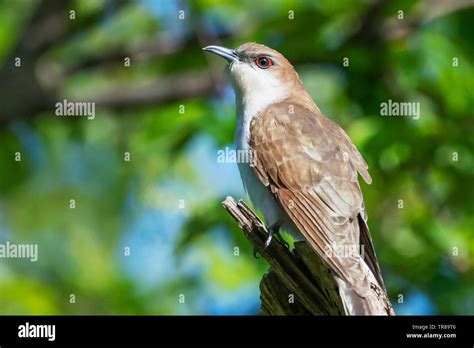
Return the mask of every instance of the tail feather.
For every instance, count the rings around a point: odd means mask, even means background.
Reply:
[[[334,276],[339,288],[339,292],[344,308],[346,315],[396,315],[388,299],[386,299],[385,292],[380,291],[380,294],[376,290],[368,292],[366,296],[362,297],[343,280],[337,276]]]

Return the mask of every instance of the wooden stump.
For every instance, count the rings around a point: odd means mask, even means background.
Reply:
[[[300,241],[295,243],[295,248],[292,252],[276,240],[272,241],[267,249],[263,248],[268,236],[268,232],[264,224],[252,210],[241,200],[237,201],[231,197],[227,197],[223,203],[224,207],[237,222],[247,238],[256,250],[269,264],[271,268],[261,281],[260,286],[261,310],[263,315],[344,315],[344,309],[338,291],[337,285],[329,269],[321,259],[306,242]]]

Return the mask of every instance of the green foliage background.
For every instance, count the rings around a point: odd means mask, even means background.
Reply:
[[[224,62],[203,54],[200,48],[211,43],[232,47],[251,41],[262,42],[280,51],[294,64],[305,85],[323,112],[344,127],[369,164],[373,185],[362,184],[374,242],[389,293],[399,314],[474,314],[474,189],[473,84],[474,14],[471,6],[451,11],[452,2],[408,1],[189,1],[51,1],[3,0],[0,4],[0,243],[38,243],[40,260],[0,259],[0,314],[252,314],[258,312],[258,283],[268,266],[252,257],[251,247],[219,204],[226,195],[244,197],[235,164],[217,164],[217,151],[231,145],[235,125],[233,95],[224,76]],[[95,120],[55,117],[54,103],[64,100],[97,101]],[[388,100],[421,102],[421,118],[380,117],[380,103]],[[13,67],[16,56],[22,58],[22,68]],[[123,67],[126,56],[131,57],[131,67]],[[71,198],[76,199],[76,209],[68,209]],[[22,153],[22,162],[14,161],[16,151]],[[123,161],[124,152],[130,152],[131,162]],[[343,57],[349,57],[349,67],[343,67]],[[185,304],[179,302],[179,294],[185,294]],[[75,19],[69,20],[70,10],[75,10]],[[185,18],[179,19],[179,10],[184,10]]]

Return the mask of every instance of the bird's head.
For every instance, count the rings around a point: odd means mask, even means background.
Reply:
[[[283,100],[302,87],[302,85],[298,75],[289,61],[279,52],[264,45],[253,43],[246,43],[236,49],[231,49],[219,46],[207,46],[202,50],[213,53],[225,59],[229,62],[229,71],[232,83],[237,96],[244,99],[255,98],[262,100],[270,98],[275,100]]]

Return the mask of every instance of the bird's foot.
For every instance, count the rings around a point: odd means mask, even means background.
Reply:
[[[276,236],[277,241],[283,246],[289,250],[290,248],[289,244],[284,240],[279,231],[280,227],[280,225],[276,223],[275,223],[268,228],[268,237],[266,241],[265,242],[264,249],[267,249],[273,239],[273,236]],[[258,259],[262,258],[259,256],[261,256],[260,252],[255,248],[253,250],[253,254],[254,258]]]
[[[277,238],[281,245],[283,245],[285,248],[289,250],[290,248],[290,247],[289,243],[285,241],[285,239],[280,235],[282,234],[278,232],[276,235]]]
[[[289,249],[289,244],[284,240],[279,231],[280,229],[280,225],[276,223],[272,225],[271,225],[268,230],[269,230],[269,234],[267,239],[265,243],[265,249],[269,246],[273,238],[273,236],[276,236],[277,239],[280,244],[288,249]]]

